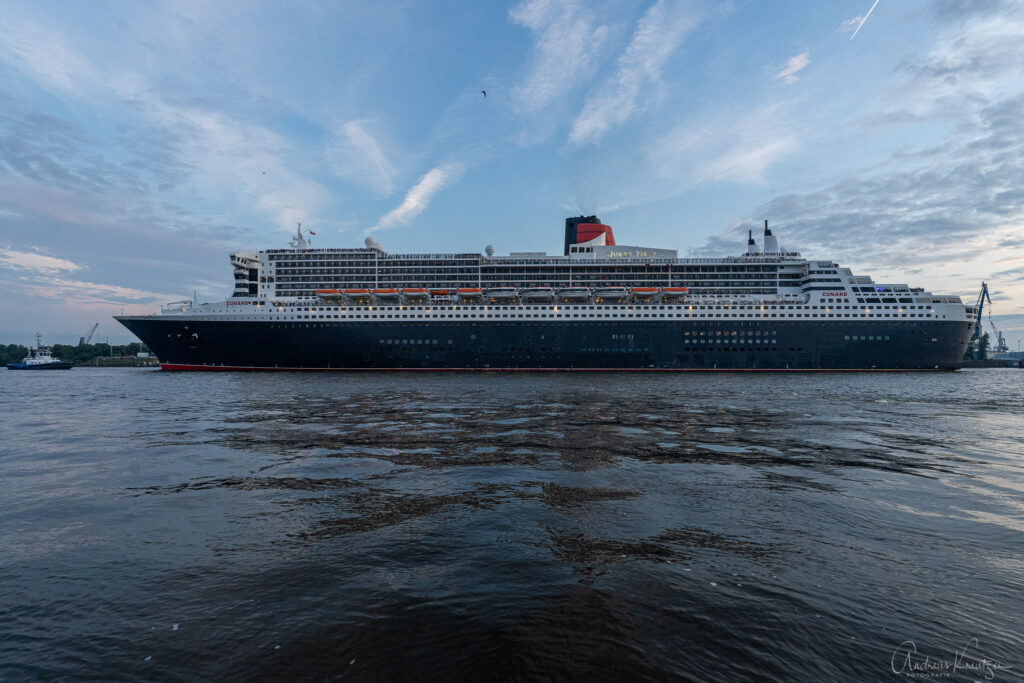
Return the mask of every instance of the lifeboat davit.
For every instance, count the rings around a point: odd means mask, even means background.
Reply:
[[[523,300],[550,300],[554,295],[554,290],[550,287],[534,287],[520,290],[520,295]]]
[[[591,293],[589,288],[583,287],[567,287],[558,290],[558,296],[564,301],[576,301],[589,299]]]
[[[456,295],[461,299],[479,299],[482,295],[482,290],[478,288],[458,288],[456,291]]]
[[[492,303],[513,301],[518,297],[518,293],[516,289],[511,287],[507,287],[503,288],[491,288],[486,290],[484,294]]]
[[[602,301],[620,301],[624,299],[629,295],[625,287],[598,287],[594,291],[595,300]]]

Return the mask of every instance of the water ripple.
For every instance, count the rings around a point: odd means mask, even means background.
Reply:
[[[1021,671],[1024,648],[1019,605],[1024,477],[1024,391],[1016,371],[859,375],[440,375],[167,374],[142,370],[78,369],[59,378],[0,373],[4,439],[0,451],[0,679],[330,679],[879,680],[891,677],[890,655],[906,639],[938,660],[977,637],[976,654],[1014,666],[997,681]]]

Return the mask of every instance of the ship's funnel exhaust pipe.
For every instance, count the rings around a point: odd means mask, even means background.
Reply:
[[[777,238],[773,234],[768,225],[768,220],[766,218],[764,224],[763,253],[778,253],[780,251]]]
[[[760,253],[755,241],[752,236],[752,230],[748,230],[748,239],[747,254],[755,254]]]

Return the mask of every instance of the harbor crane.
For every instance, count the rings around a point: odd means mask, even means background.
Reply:
[[[88,333],[81,337],[79,342],[79,346],[83,346],[90,343],[91,340],[98,327],[99,323],[97,321],[93,326]]]
[[[973,336],[975,342],[980,339],[981,333],[983,308],[986,301],[989,303],[988,318],[988,323],[992,330],[994,337],[994,344],[992,348],[994,353],[1000,353],[1007,352],[1009,348],[1005,340],[1003,333],[997,329],[991,317],[991,308],[992,304],[987,285],[984,281],[977,300],[976,306],[977,320]]]

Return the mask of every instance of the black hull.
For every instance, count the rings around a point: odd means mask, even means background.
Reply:
[[[958,370],[973,328],[969,322],[933,321],[807,321],[690,321],[470,322],[286,322],[185,319],[173,316],[116,318],[152,350],[166,370],[273,369],[326,370],[756,370]]]

